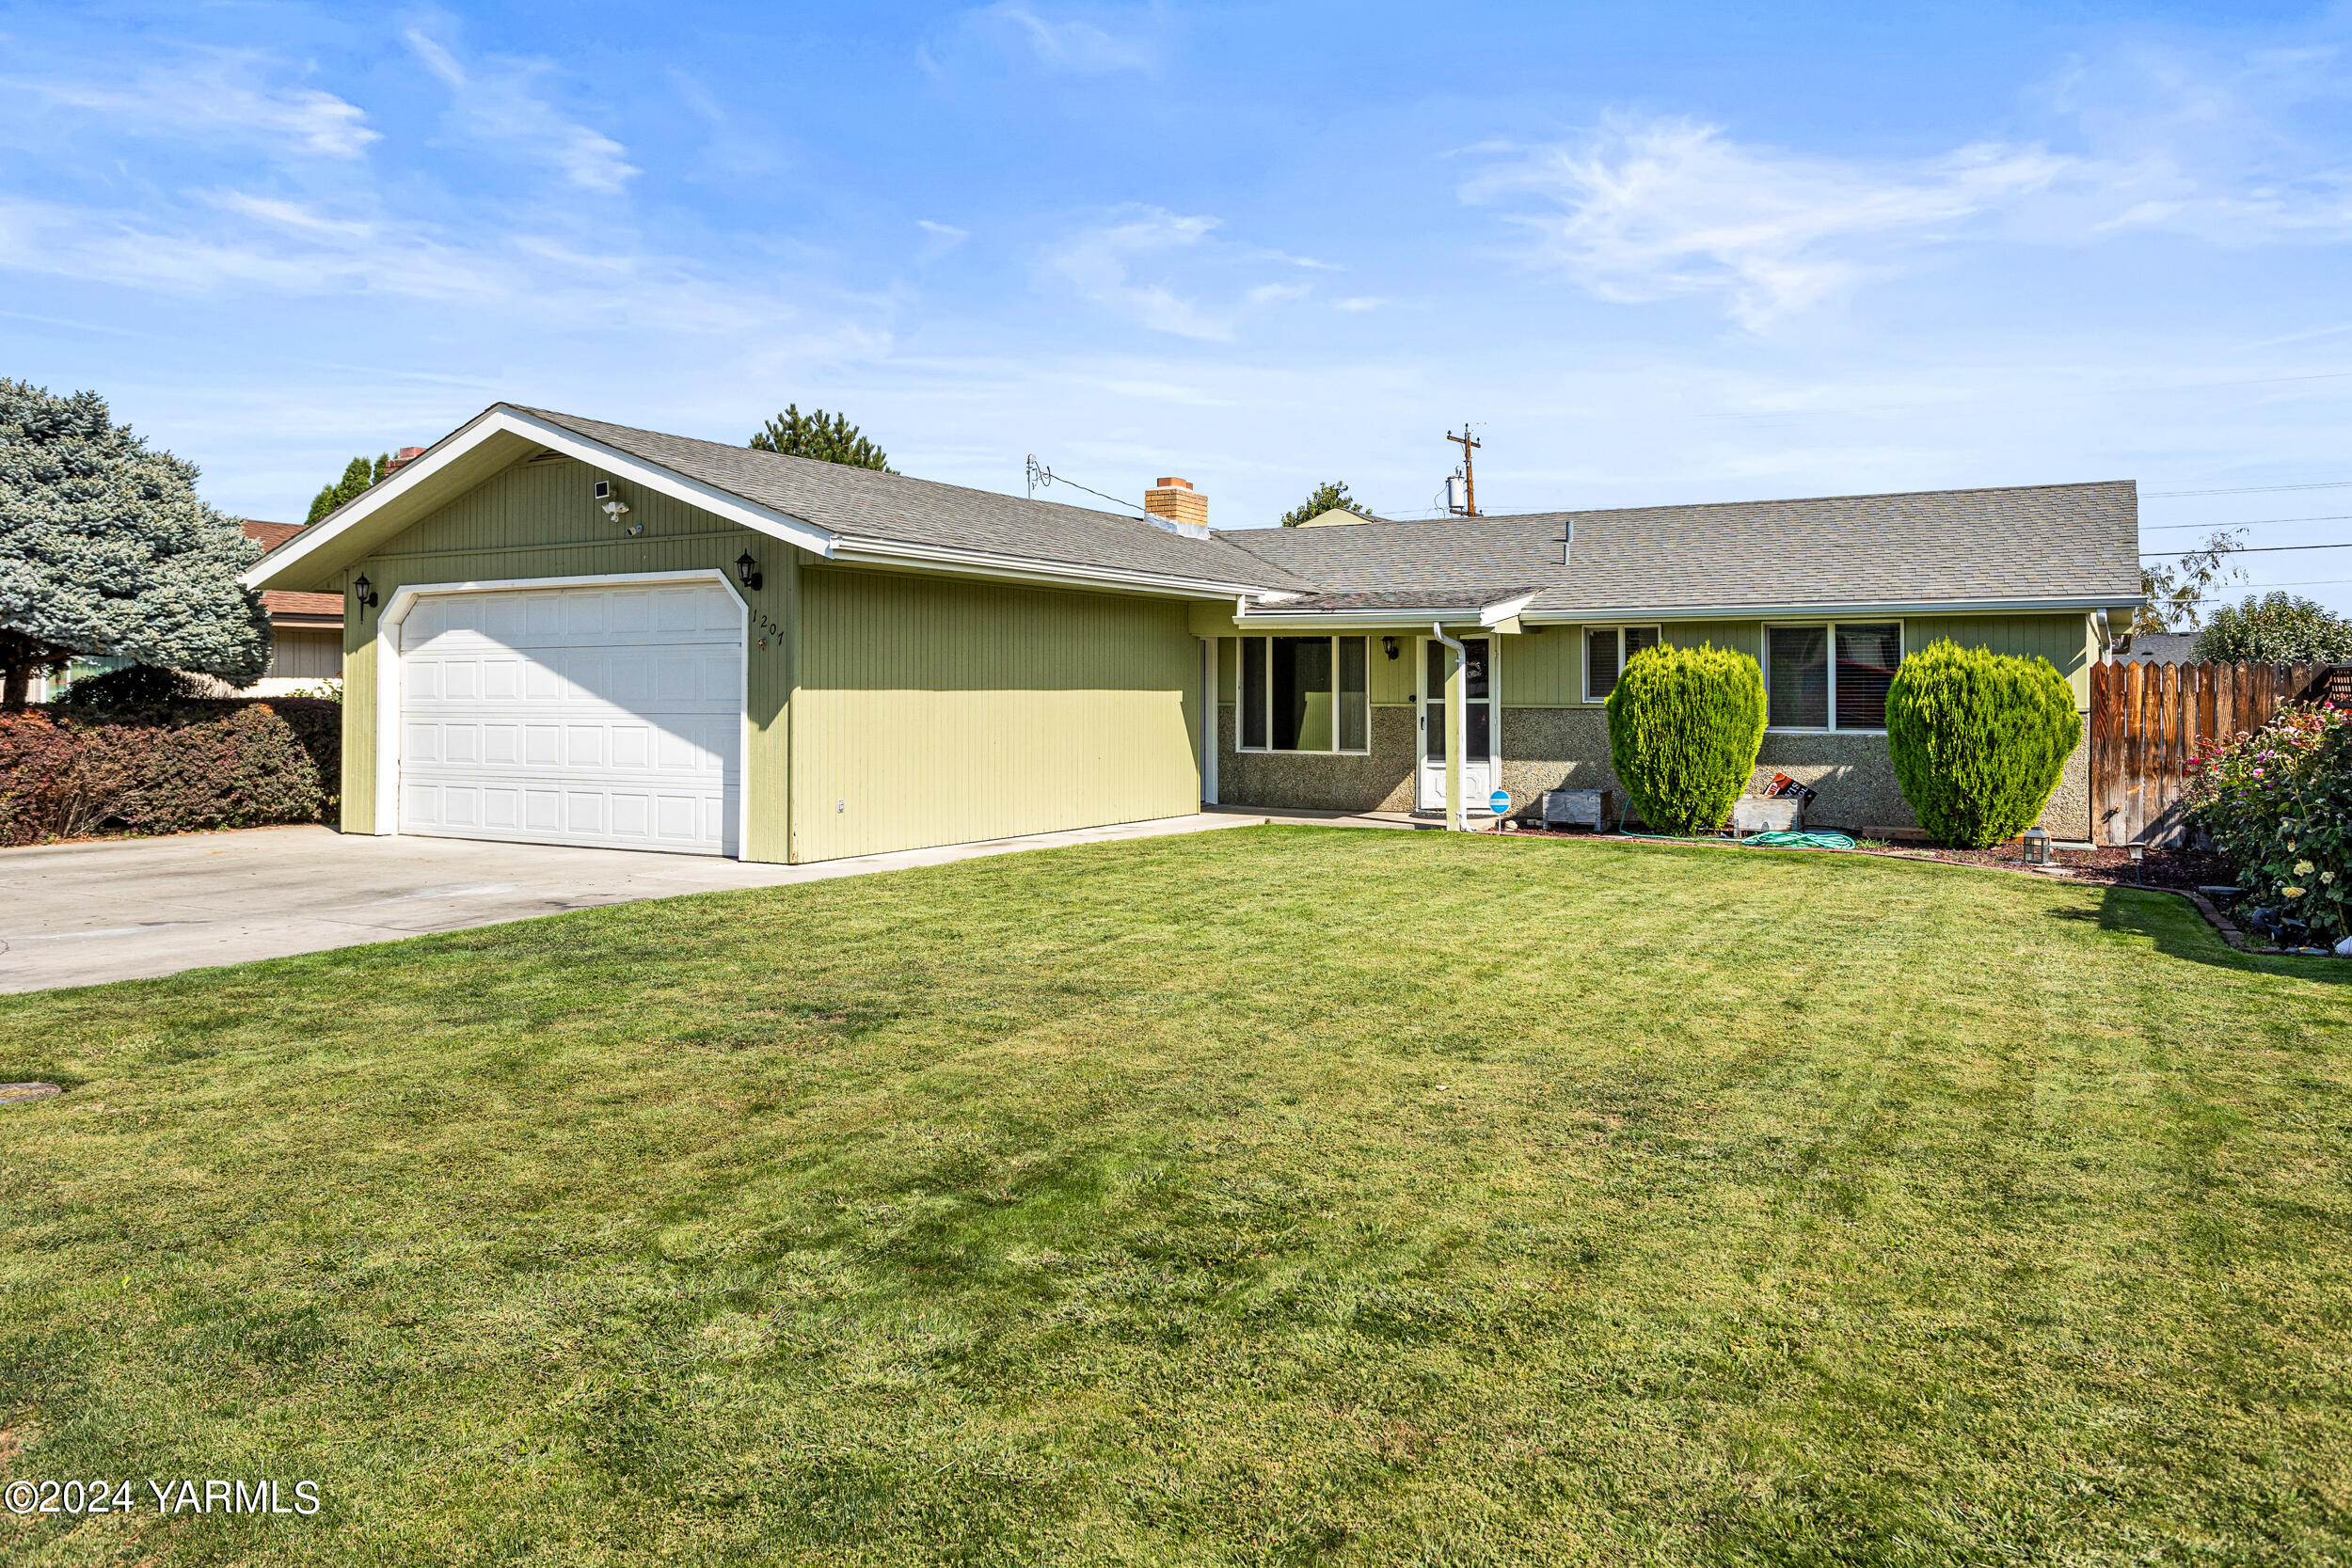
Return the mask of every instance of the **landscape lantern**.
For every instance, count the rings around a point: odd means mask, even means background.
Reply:
[[[2140,841],[2135,840],[2128,847],[2129,858],[2134,870],[2135,883],[2140,883],[2143,879],[2142,866],[2146,846]]]
[[[2046,867],[2050,863],[2050,842],[2048,834],[2038,826],[2027,829],[2023,837],[2023,853],[2025,864]]]

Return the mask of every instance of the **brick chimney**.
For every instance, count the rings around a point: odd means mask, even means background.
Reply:
[[[1204,529],[1207,525],[1207,501],[1205,496],[1196,492],[1189,481],[1181,478],[1164,477],[1158,480],[1155,486],[1147,490],[1144,503],[1147,515],[1172,523]]]
[[[404,467],[423,453],[425,448],[410,446],[399,449],[397,452],[389,459],[386,466],[387,476]]]

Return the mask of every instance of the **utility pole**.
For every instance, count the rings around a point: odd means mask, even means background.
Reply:
[[[1447,439],[1463,447],[1464,454],[1465,504],[1462,515],[1471,516],[1478,515],[1475,504],[1474,473],[1472,452],[1483,444],[1472,437],[1470,425],[1466,421],[1460,435],[1449,434]]]

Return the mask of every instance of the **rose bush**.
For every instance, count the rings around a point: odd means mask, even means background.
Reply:
[[[2284,707],[2260,733],[2240,732],[2201,750],[2186,765],[2191,816],[2236,871],[2249,918],[2267,912],[2266,925],[2283,937],[2329,946],[2352,931],[2352,713],[2324,705]]]

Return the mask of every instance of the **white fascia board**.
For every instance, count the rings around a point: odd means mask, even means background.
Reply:
[[[1437,622],[1464,626],[1485,626],[1480,610],[1456,607],[1444,609],[1403,607],[1375,612],[1299,610],[1288,611],[1256,610],[1236,618],[1236,627],[1263,629],[1277,627],[1327,629],[1338,631],[1369,630],[1412,631]]]
[[[499,436],[520,437],[757,531],[820,555],[831,555],[834,538],[828,531],[579,435],[501,404],[492,407],[249,567],[240,578],[248,588],[262,588],[285,571],[324,551],[366,520],[397,505],[464,457]]]
[[[1478,614],[1481,626],[1491,627],[1518,616],[1541,591],[1537,590],[1484,607]]]
[[[1810,618],[1850,619],[1866,616],[1922,616],[1985,613],[2059,613],[2145,603],[2143,598],[2104,596],[2003,600],[1947,600],[1867,603],[1839,602],[1763,605],[1662,607],[1654,605],[1522,612],[1521,619],[1533,625],[1621,624],[1646,624],[1689,620],[1748,620],[1779,621]]]
[[[1190,598],[1235,596],[1263,591],[1254,585],[1009,556],[879,539],[841,536],[827,554],[839,563],[939,571],[1051,585],[1106,588]]]

